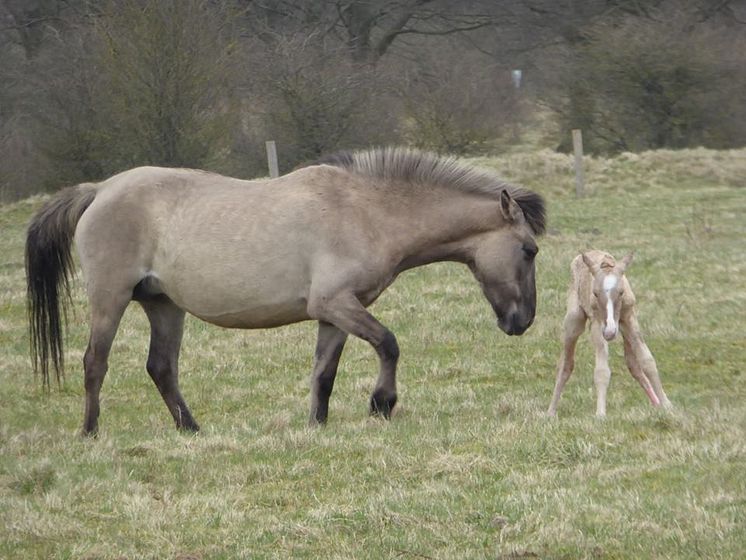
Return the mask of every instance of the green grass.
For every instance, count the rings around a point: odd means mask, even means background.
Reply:
[[[689,150],[587,160],[588,198],[575,201],[570,157],[545,152],[478,161],[547,195],[551,225],[538,257],[539,309],[535,325],[523,337],[509,338],[498,331],[490,309],[468,271],[456,265],[435,265],[404,274],[372,309],[397,334],[400,344],[399,407],[391,423],[367,417],[367,404],[378,366],[371,348],[354,339],[345,348],[326,429],[307,429],[308,381],[315,338],[314,324],[251,332],[222,330],[189,318],[182,352],[182,390],[203,430],[197,437],[176,433],[166,408],[144,370],[148,336],[144,314],[134,304],[128,311],[116,339],[102,396],[101,434],[95,441],[78,438],[83,409],[81,362],[87,336],[85,300],[78,280],[67,345],[68,375],[63,387],[46,394],[29,370],[22,249],[25,225],[41,197],[0,208],[0,558],[169,559],[270,558],[567,558],[743,558],[746,553],[746,225],[746,151]],[[596,420],[592,381],[592,355],[585,335],[580,341],[576,373],[567,385],[556,421],[544,417],[553,386],[570,260],[578,251],[593,247],[637,254],[628,274],[638,298],[642,326],[675,409],[671,414],[655,410],[623,367],[619,343],[612,345],[612,379],[606,421]]]

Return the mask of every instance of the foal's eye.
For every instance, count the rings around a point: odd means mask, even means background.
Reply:
[[[538,252],[538,247],[534,245],[529,245],[525,244],[521,247],[527,260],[531,260],[535,258],[535,257]]]

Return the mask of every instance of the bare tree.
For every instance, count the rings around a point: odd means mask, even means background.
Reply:
[[[395,41],[408,35],[439,36],[468,32],[487,27],[494,27],[505,15],[506,11],[499,6],[503,3],[479,1],[448,2],[444,0],[321,0],[317,2],[304,2],[300,0],[277,0],[262,2],[251,2],[250,20],[253,31],[260,33],[263,29],[286,30],[312,30],[316,34],[333,37],[346,46],[352,60],[358,63],[376,63],[390,48]]]
[[[227,131],[231,127],[234,89],[230,81],[235,72],[233,57],[235,50],[225,16],[212,8],[207,0],[123,0],[116,3],[108,16],[98,19],[94,28],[101,43],[98,53],[98,60],[105,83],[105,90],[100,92],[106,110],[117,118],[110,119],[112,145],[123,164],[145,163],[167,165],[197,166],[205,164],[225,146]]]
[[[742,33],[709,23],[691,27],[695,11],[680,11],[678,6],[666,5],[643,18],[629,16],[618,22],[599,24],[586,31],[587,42],[580,47],[565,51],[565,56],[553,60],[551,88],[544,97],[547,103],[556,110],[567,139],[571,128],[584,128],[584,144],[589,151],[615,152],[702,145],[717,148],[742,144],[745,140],[744,109],[735,92],[746,85],[746,74],[739,54],[744,49]]]
[[[358,65],[351,61],[344,50],[327,46],[321,37],[298,34],[291,37],[277,37],[271,49],[262,44],[254,44],[248,84],[253,100],[253,111],[262,115],[261,126],[267,137],[279,140],[283,165],[287,168],[335,150],[372,144],[382,140],[378,133],[385,127],[388,133],[393,128],[383,101],[379,71],[372,67]]]
[[[746,69],[740,57],[746,0],[324,0],[0,0],[0,148],[7,157],[0,159],[0,190],[8,195],[74,181],[94,179],[123,168],[144,163],[199,166],[247,175],[263,173],[263,142],[268,138],[278,139],[284,168],[335,149],[403,141],[441,151],[475,152],[514,140],[516,116],[531,109],[534,95],[552,108],[561,127],[582,126],[588,147],[611,150],[701,144],[724,148],[742,144],[745,136],[742,98]],[[507,80],[511,68],[522,68],[526,77],[519,101]]]

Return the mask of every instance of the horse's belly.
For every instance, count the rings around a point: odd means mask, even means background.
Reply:
[[[260,289],[252,291],[234,290],[224,291],[225,286],[212,284],[198,291],[186,290],[164,290],[175,303],[193,315],[205,321],[219,326],[231,328],[267,328],[307,320],[307,299],[304,293],[298,290],[285,291],[279,288],[275,291]]]
[[[275,304],[255,305],[242,310],[213,313],[201,310],[186,309],[192,314],[205,321],[215,325],[227,328],[242,328],[246,329],[275,327],[289,324],[309,319],[306,309],[306,300],[302,299],[292,302],[285,302],[281,304]]]
[[[219,326],[233,328],[262,328],[273,327],[305,320],[309,318],[307,314],[307,297],[308,283],[298,274],[285,276],[268,272],[266,278],[258,279],[247,274],[212,275],[207,267],[195,274],[180,276],[165,274],[159,279],[162,290],[174,303],[191,314],[208,322]]]
[[[158,278],[164,293],[180,307],[207,322],[224,327],[241,328],[264,328],[307,320],[307,299],[310,282],[303,257],[285,249],[273,251],[249,242],[229,242],[201,244],[195,239],[187,239],[182,245],[163,247],[164,256],[155,260],[152,273]]]

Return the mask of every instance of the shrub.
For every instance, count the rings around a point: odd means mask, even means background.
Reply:
[[[661,20],[629,18],[618,24],[597,25],[587,36],[587,40],[569,54],[555,76],[561,99],[549,99],[549,103],[557,110],[563,134],[563,147],[569,150],[570,128],[583,128],[585,147],[591,152],[614,152],[698,146],[721,148],[740,146],[746,141],[745,111],[735,92],[746,85],[745,67],[736,54],[744,47],[744,41],[731,36],[720,27],[717,32],[705,26],[692,27],[687,20],[673,16]],[[733,48],[739,42],[742,48]]]

